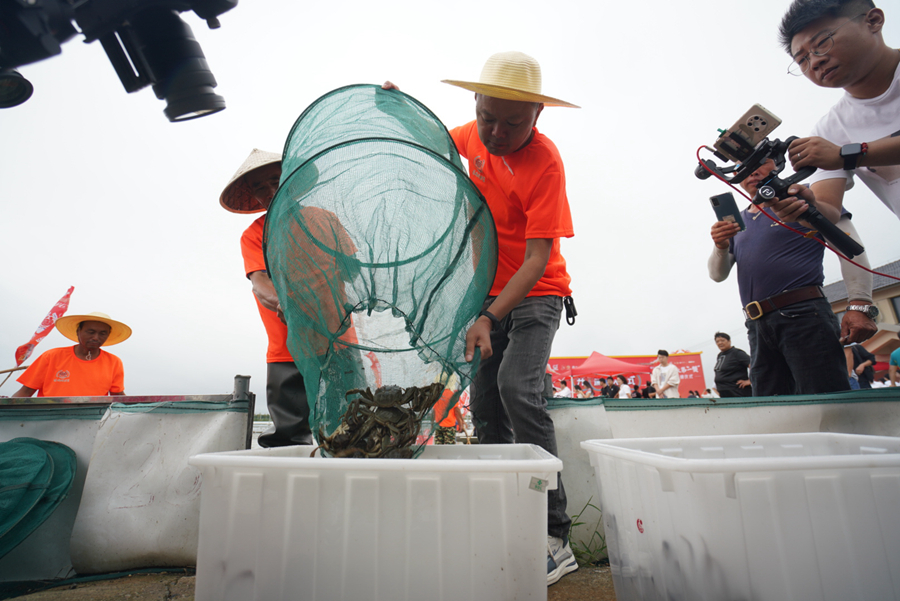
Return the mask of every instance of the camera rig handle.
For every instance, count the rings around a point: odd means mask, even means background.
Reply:
[[[798,136],[791,136],[783,141],[778,139],[772,140],[764,139],[743,162],[726,167],[719,167],[712,159],[702,160],[695,170],[695,175],[700,179],[706,179],[711,175],[710,170],[724,181],[733,184],[739,183],[748,177],[769,159],[775,161],[775,167],[771,172],[769,178],[760,185],[752,202],[756,204],[786,198],[788,188],[806,179],[816,171],[816,167],[806,167],[783,179],[777,175],[785,168],[788,148]],[[839,251],[850,259],[863,253],[865,249],[858,243],[823,216],[815,207],[811,206],[799,217],[818,231]]]
[[[816,171],[816,167],[805,167],[785,179],[778,178],[778,173],[783,169],[788,146],[798,137],[792,136],[783,141],[777,140],[773,142],[776,167],[772,172],[771,177],[760,185],[752,202],[757,205],[764,202],[785,198],[790,187],[812,175]],[[807,210],[800,217],[821,233],[840,252],[851,259],[866,251],[863,247],[821,214],[816,207],[809,205]]]

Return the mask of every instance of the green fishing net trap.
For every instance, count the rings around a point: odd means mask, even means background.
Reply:
[[[430,433],[433,423],[446,416],[474,375],[479,360],[464,362],[465,334],[476,318],[493,281],[497,263],[497,238],[488,206],[469,179],[447,129],[430,110],[407,94],[370,85],[356,85],[333,90],[310,105],[296,121],[285,144],[280,187],[268,210],[264,240],[267,267],[279,297],[289,332],[287,345],[304,378],[311,407],[311,426],[324,450],[338,456],[412,457]]]

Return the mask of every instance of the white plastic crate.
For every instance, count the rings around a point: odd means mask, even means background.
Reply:
[[[499,600],[546,599],[546,548],[547,490],[554,487],[563,462],[538,447],[530,445],[430,445],[417,459],[358,459],[310,458],[311,446],[289,447],[198,455],[189,460],[203,472],[196,592],[197,601],[274,601],[289,600],[350,601]]]
[[[595,469],[617,601],[686,600],[808,601],[900,600],[900,438],[828,433],[783,434],[596,440],[581,442]]]

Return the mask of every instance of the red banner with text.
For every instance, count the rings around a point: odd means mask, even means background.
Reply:
[[[701,360],[701,353],[674,353],[670,355],[670,362],[678,368],[680,376],[679,396],[686,399],[692,390],[702,394],[707,390]],[[551,357],[548,366],[555,385],[565,379],[571,389],[572,383],[569,374],[569,370],[582,364],[588,357]],[[626,362],[644,366],[654,367],[658,365],[657,355],[643,355],[641,356],[609,356],[615,359]],[[629,385],[643,387],[645,383],[650,382],[650,374],[633,374],[623,373]],[[599,380],[600,376],[615,376],[619,374],[598,374],[594,376],[575,377],[576,382],[588,381],[595,390],[599,390],[600,384]]]

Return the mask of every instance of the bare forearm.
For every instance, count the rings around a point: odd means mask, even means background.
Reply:
[[[252,285],[253,293],[259,301],[262,306],[272,311],[277,311],[279,302],[273,283],[266,272],[261,271],[257,271],[248,275]]]
[[[521,269],[517,271],[491,305],[490,311],[499,319],[505,316],[525,298],[543,274],[544,266],[536,266],[524,262]]]
[[[499,319],[503,318],[529,294],[545,272],[548,261],[553,239],[537,239],[527,241],[526,253],[522,264],[490,306],[490,312]]]
[[[19,390],[12,394],[11,396],[15,398],[27,398],[32,396],[37,390],[26,386],[22,386]]]
[[[900,136],[892,136],[876,140],[868,143],[868,150],[858,163],[858,167],[870,167],[900,165]]]

